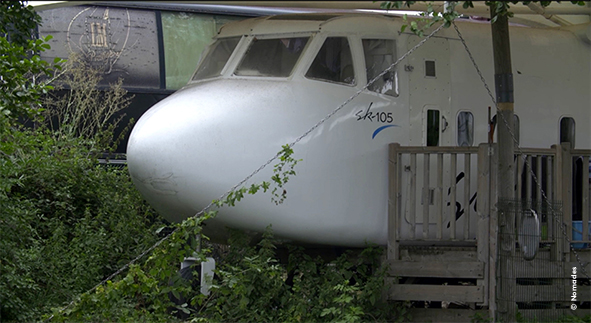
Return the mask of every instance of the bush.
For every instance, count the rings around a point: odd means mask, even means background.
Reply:
[[[0,223],[0,284],[1,318],[5,320],[28,321],[69,300],[92,287],[129,260],[151,245],[157,239],[154,226],[161,225],[159,219],[135,189],[125,169],[110,168],[100,165],[89,147],[93,144],[80,138],[62,137],[58,140],[50,131],[41,129],[35,130],[20,127],[0,132],[0,205],[2,212]]]
[[[216,276],[213,280],[208,297],[200,293],[198,284],[175,278],[177,267],[173,263],[193,253],[192,249],[183,247],[183,240],[199,230],[199,220],[192,223],[178,226],[169,243],[161,245],[145,264],[138,266],[134,265],[123,279],[109,283],[94,293],[82,295],[81,301],[62,313],[56,313],[55,321],[132,321],[157,322],[178,320],[177,315],[181,313],[184,320],[195,322],[360,322],[395,321],[404,318],[405,306],[383,302],[381,298],[386,270],[380,266],[381,248],[371,247],[358,254],[347,252],[333,261],[327,261],[307,255],[304,248],[293,245],[279,245],[289,251],[288,263],[281,263],[276,252],[278,247],[269,229],[257,246],[248,246],[248,236],[234,231],[226,253],[217,264]],[[172,294],[188,301],[184,304],[174,306],[167,297]],[[198,255],[203,259],[210,249],[206,249]]]

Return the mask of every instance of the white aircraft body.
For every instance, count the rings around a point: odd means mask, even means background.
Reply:
[[[294,158],[302,159],[286,187],[287,200],[276,206],[269,193],[247,196],[234,207],[223,207],[217,216],[206,223],[204,233],[214,240],[224,239],[226,226],[259,233],[270,225],[277,237],[309,244],[360,247],[369,242],[383,245],[387,243],[388,144],[395,142],[405,145],[475,146],[488,140],[488,109],[492,102],[454,28],[443,29],[375,83],[362,91],[368,82],[422,40],[409,32],[400,33],[403,19],[371,14],[293,14],[250,19],[225,25],[204,54],[191,81],[182,89],[155,105],[142,116],[132,131],[127,150],[129,170],[136,186],[153,207],[170,221],[177,222],[194,215],[247,176],[281,150],[281,146],[292,142],[358,91],[359,95],[294,146]],[[567,138],[578,148],[591,148],[591,72],[590,29],[588,25],[572,31],[511,26],[510,30],[516,114],[519,119],[518,137],[520,146],[546,148]],[[458,21],[458,26],[489,86],[494,90],[494,75],[490,23]],[[253,177],[246,185],[271,180],[273,163]],[[436,128],[435,143],[427,133]]]

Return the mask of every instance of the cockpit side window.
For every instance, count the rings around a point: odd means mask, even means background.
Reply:
[[[219,39],[211,45],[206,55],[199,66],[192,79],[193,80],[199,80],[220,76],[223,69],[237,45],[241,37],[234,37],[232,38]]]
[[[311,65],[305,76],[309,78],[338,83],[350,84],[351,85],[355,84],[355,79],[352,60],[352,57],[349,43],[346,37],[328,37],[325,41]]]
[[[262,39],[253,39],[248,49],[234,74],[241,76],[256,76],[279,77],[286,77],[290,75],[295,65],[308,41],[309,37],[294,37],[292,38]]]
[[[396,61],[395,46],[394,40],[388,39],[362,39],[365,58],[367,81],[370,82]],[[394,96],[398,96],[398,88],[396,70],[393,69],[375,80],[368,88],[368,90],[379,93]]]

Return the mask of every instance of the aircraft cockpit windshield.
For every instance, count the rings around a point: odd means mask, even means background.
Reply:
[[[291,75],[311,38],[311,35],[299,36],[289,36],[261,37],[253,36],[246,51],[239,57],[235,57],[239,62],[232,74],[241,77],[276,77],[285,78]],[[355,86],[358,79],[355,74],[352,52],[353,44],[347,36],[329,36],[324,39],[321,48],[314,54],[311,64],[306,70],[304,75],[307,79],[349,86]],[[366,80],[371,83],[366,89],[372,92],[393,96],[398,96],[398,82],[396,68],[385,72],[396,59],[395,44],[395,39],[362,38],[361,43],[365,62]],[[211,45],[193,77],[193,81],[206,79],[221,76],[224,68],[240,42],[240,37],[220,38]]]
[[[223,69],[237,45],[241,37],[233,37],[231,38],[227,38],[219,39],[211,45],[208,51],[198,69],[191,80],[200,80],[220,76]]]
[[[262,39],[254,38],[234,74],[240,76],[280,77],[288,77],[291,73],[304,49],[310,37],[293,37],[291,38],[284,38]]]

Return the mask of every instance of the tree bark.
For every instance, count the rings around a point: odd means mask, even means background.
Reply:
[[[511,209],[512,201],[514,197],[514,149],[513,120],[514,110],[513,83],[508,22],[508,16],[499,14],[496,21],[491,24],[492,34],[495,75],[495,84],[497,105],[498,149],[498,179],[497,183],[499,238],[499,265],[498,272],[500,277],[497,282],[498,290],[498,316],[500,321],[509,322],[515,322],[516,318],[515,287],[515,279],[513,271],[513,261],[515,254],[515,214]],[[491,7],[491,19],[496,15],[494,7]]]

